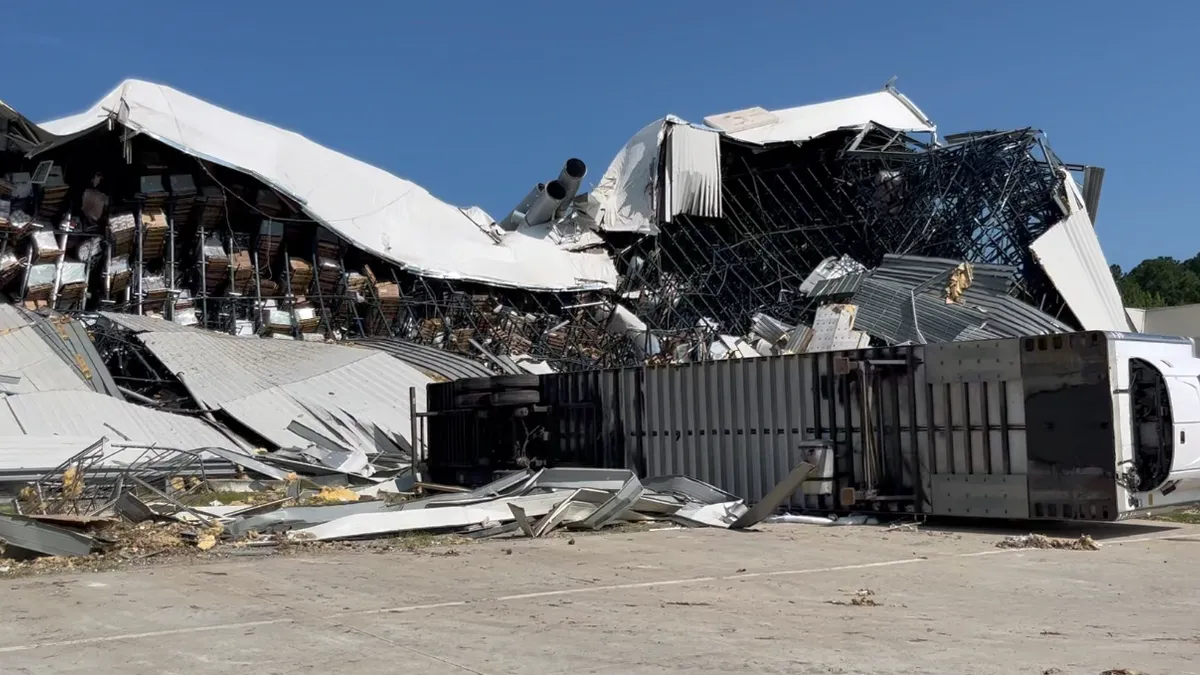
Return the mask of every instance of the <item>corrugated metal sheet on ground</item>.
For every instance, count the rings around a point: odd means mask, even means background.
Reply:
[[[11,471],[34,468],[53,468],[61,465],[71,458],[98,441],[101,437],[73,436],[0,436],[0,472]]]
[[[386,451],[395,446],[407,448],[411,431],[409,387],[417,387],[418,410],[424,410],[426,385],[434,380],[401,360],[375,350],[343,346],[282,340],[251,340],[200,332],[141,333],[138,339],[181,380],[193,397],[214,409],[222,410],[261,436],[282,447],[305,446],[310,444],[286,429],[296,419],[326,435],[369,452]]]
[[[396,338],[387,339],[375,338],[354,339],[350,344],[366,347],[382,351],[407,364],[448,380],[452,380],[476,377],[487,377],[495,374],[483,364],[471,359],[449,351]]]
[[[56,391],[13,395],[0,402],[0,435],[52,436],[56,435],[98,438],[106,436],[113,441],[127,441],[188,449],[211,446],[237,449],[237,445],[220,432],[202,420],[155,410],[128,403],[91,391]]]

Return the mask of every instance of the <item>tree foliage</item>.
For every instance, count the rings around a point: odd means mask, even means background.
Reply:
[[[1144,260],[1126,273],[1117,265],[1109,266],[1126,307],[1150,308],[1200,303],[1200,254],[1189,259],[1181,261],[1171,257],[1160,257]]]

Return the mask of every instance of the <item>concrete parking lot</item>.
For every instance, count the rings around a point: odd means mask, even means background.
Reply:
[[[674,530],[481,543],[422,551],[263,557],[102,573],[10,579],[0,582],[0,673],[58,674],[397,673],[614,673],[1092,673],[1121,668],[1164,674],[1200,673],[1200,527],[1132,525],[1088,529],[1103,546],[1097,551],[1007,550],[994,545],[1009,532],[888,531],[879,527],[821,528],[794,524],[744,534],[715,530]],[[1059,527],[1047,534],[1077,537],[1080,528]]]

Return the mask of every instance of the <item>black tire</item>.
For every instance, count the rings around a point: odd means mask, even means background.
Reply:
[[[477,409],[489,406],[489,397],[492,395],[487,392],[480,392],[478,393],[471,393],[458,395],[454,399],[455,408],[460,409]]]
[[[540,385],[540,376],[532,374],[507,374],[494,376],[490,378],[494,385],[494,390],[525,389],[538,389]]]
[[[489,391],[493,392],[517,389],[538,389],[541,380],[537,375],[529,374],[508,374],[489,377],[471,378],[454,381],[455,390],[461,392],[484,392]]]
[[[493,407],[499,407],[522,406],[539,403],[540,395],[539,391],[520,389],[522,390],[513,390],[496,392],[490,395],[489,402]]]
[[[493,386],[491,382],[492,378],[488,377],[477,377],[458,380],[453,382],[454,391],[459,392],[486,392],[491,391]]]

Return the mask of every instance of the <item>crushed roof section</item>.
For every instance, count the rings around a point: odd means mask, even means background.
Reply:
[[[9,305],[0,305],[0,353],[0,374],[16,376],[22,378],[19,383],[11,385],[0,385],[0,393],[13,394],[36,392],[92,389],[65,354],[59,354],[48,340],[15,308]]]
[[[434,380],[415,368],[383,352],[370,349],[296,341],[248,339],[194,331],[186,332],[141,333],[136,337],[179,379],[197,401],[212,409],[219,409],[280,447],[306,447],[311,444],[287,429],[295,419],[349,446],[373,453],[409,448],[411,430],[410,387],[417,387],[418,410],[424,410],[425,386]]]
[[[521,231],[508,233],[497,242],[459,208],[441,201],[416,184],[314,142],[300,135],[235,113],[169,87],[132,78],[123,82],[84,113],[41,124],[42,132],[61,137],[44,148],[100,127],[116,116],[128,128],[196,157],[254,176],[295,201],[309,216],[355,246],[418,274],[445,279],[465,279],[502,286],[555,291],[616,288],[617,271],[610,257],[564,251],[546,237]]]
[[[452,380],[476,377],[487,377],[494,374],[483,364],[471,359],[446,350],[396,338],[385,339],[377,338],[354,339],[353,344],[385,352],[393,357],[421,370],[438,376],[447,380]]]

